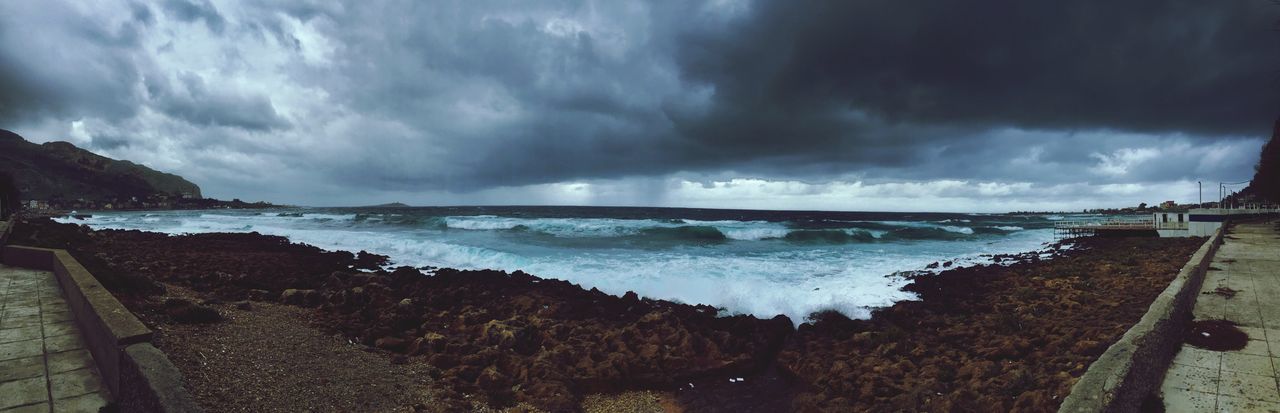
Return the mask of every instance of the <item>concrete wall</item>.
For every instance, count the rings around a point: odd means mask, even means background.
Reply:
[[[1161,238],[1175,237],[1191,237],[1193,236],[1189,230],[1185,229],[1158,229],[1157,232]]]
[[[1191,236],[1210,236],[1218,230],[1221,226],[1221,222],[1191,222],[1188,227]]]
[[[67,251],[10,245],[5,245],[0,252],[0,261],[7,265],[52,271],[64,292],[65,298],[103,379],[121,411],[156,412],[191,412],[200,410],[185,389],[181,374],[161,352],[150,344],[154,333],[132,314],[77,261]]]
[[[1165,372],[1182,343],[1192,317],[1192,311],[1208,267],[1222,240],[1223,232],[1219,229],[1192,257],[1166,289],[1156,298],[1142,318],[1096,360],[1079,379],[1061,405],[1058,412],[1137,412],[1142,400],[1159,389]]]

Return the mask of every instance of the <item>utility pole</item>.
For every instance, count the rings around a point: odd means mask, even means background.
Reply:
[[[1219,185],[1219,197],[1218,208],[1221,209],[1223,208],[1223,201],[1225,188],[1222,182],[1220,182]]]
[[[1201,181],[1197,181],[1198,188],[1199,198],[1198,208],[1203,208],[1203,196],[1202,185]]]

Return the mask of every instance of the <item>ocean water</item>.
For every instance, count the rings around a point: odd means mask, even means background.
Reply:
[[[1083,216],[1028,215],[761,211],[650,208],[557,207],[428,207],[424,208],[314,208],[266,210],[103,212],[83,220],[64,218],[59,221],[86,224],[96,229],[134,229],[167,233],[250,232],[277,235],[327,249],[364,250],[390,256],[396,265],[483,269],[520,270],[546,278],[558,278],[620,296],[630,290],[646,297],[717,306],[726,314],[752,314],[763,318],[783,313],[798,323],[815,311],[832,309],[854,318],[867,318],[873,309],[916,297],[899,289],[908,282],[898,272],[925,270],[930,263],[950,260],[961,266],[988,262],[986,255],[1037,250],[1051,242],[1053,221]]]

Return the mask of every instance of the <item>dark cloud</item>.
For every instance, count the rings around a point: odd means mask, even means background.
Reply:
[[[139,28],[145,21],[126,20],[117,24],[95,21],[92,16],[60,7],[55,4],[17,2],[0,5],[0,122],[11,125],[51,117],[94,115],[112,119],[124,119],[135,115],[140,105],[138,93],[134,88],[140,76],[130,52],[137,45]]]
[[[156,108],[169,115],[197,125],[238,127],[248,130],[268,130],[288,127],[289,123],[279,115],[268,98],[262,95],[237,93],[226,88],[208,85],[200,75],[188,72],[177,73],[178,87],[171,86],[167,78],[147,78],[145,84],[152,101],[156,103]]]
[[[59,2],[34,7],[21,2],[0,4],[0,126],[85,120],[84,143],[136,157],[152,156],[228,186],[289,187],[295,182],[270,182],[277,176],[307,176],[333,193],[349,187],[372,191],[458,193],[571,181],[632,180],[647,193],[666,191],[671,176],[709,182],[745,176],[820,184],[854,178],[871,182],[965,180],[1083,186],[1247,176],[1255,148],[1277,112],[1276,6],[1261,0],[1222,2],[1175,0],[1032,2],[1009,0],[962,2],[949,0],[825,2],[733,1],[635,3],[576,1],[514,3],[482,0],[445,4],[389,0],[356,5],[313,0],[212,3],[208,0],[164,0],[105,7]],[[145,140],[166,152],[141,152]]]
[[[1072,155],[1070,166],[1086,167],[1100,161],[1091,154],[1114,147],[1105,137],[1058,139],[1076,130],[1162,134],[1183,133],[1204,138],[1262,134],[1276,111],[1273,23],[1277,9],[1266,2],[1035,2],[1003,1],[974,4],[942,0],[922,2],[752,2],[741,16],[718,19],[700,5],[649,5],[647,32],[626,32],[643,42],[617,57],[606,52],[604,35],[587,29],[564,36],[549,35],[545,20],[486,19],[484,5],[446,12],[411,10],[416,20],[437,22],[406,27],[384,24],[375,41],[407,45],[403,50],[368,47],[369,38],[343,38],[356,54],[345,72],[351,101],[370,112],[384,112],[429,131],[449,136],[484,135],[456,141],[428,139],[434,151],[444,144],[468,172],[445,177],[412,167],[367,171],[390,186],[463,188],[722,169],[789,177],[822,176],[901,169],[896,175],[922,179],[961,176],[1004,178],[991,169],[953,166],[1010,159],[1040,139],[1071,141],[1075,146],[1053,144],[1049,156]],[[531,116],[474,130],[450,130],[437,104],[451,98],[448,82],[467,83],[473,92],[497,91],[512,111],[530,111]],[[1062,132],[996,139],[990,132],[1004,127]],[[706,102],[698,102],[698,88],[708,91]],[[338,21],[340,26],[359,25],[359,21]],[[674,73],[674,82],[654,74]],[[1102,181],[1125,177],[1095,176]],[[573,5],[557,6],[572,13]]]
[[[678,52],[680,67],[690,80],[715,85],[717,106],[711,128],[720,130],[719,124],[735,124],[744,129],[793,130],[792,116],[758,117],[757,113],[810,113],[862,111],[896,122],[1011,126],[1054,129],[1110,129],[1144,131],[1179,131],[1208,134],[1257,134],[1277,108],[1277,52],[1273,29],[1279,8],[1267,1],[1205,2],[1191,0],[1114,2],[1099,0],[1056,2],[991,1],[975,3],[943,0],[911,2],[755,2],[751,16],[726,29],[683,34]],[[789,134],[831,139],[845,122],[828,119],[825,133]],[[696,119],[690,121],[695,130],[707,121]]]
[[[175,18],[188,23],[202,20],[210,30],[216,33],[222,33],[226,25],[226,20],[218,11],[214,5],[207,0],[164,0],[163,7],[166,12]]]
[[[116,150],[133,144],[132,140],[127,137],[112,135],[99,134],[93,136],[89,147],[94,150],[102,150],[107,151]]]

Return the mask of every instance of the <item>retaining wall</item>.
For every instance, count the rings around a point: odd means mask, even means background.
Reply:
[[[1142,318],[1096,360],[1077,381],[1059,409],[1059,413],[1106,412],[1138,412],[1143,399],[1159,389],[1165,372],[1181,346],[1193,315],[1192,311],[1205,277],[1208,266],[1222,242],[1224,228],[1219,228],[1192,257],[1166,289],[1156,298]]]
[[[197,412],[201,410],[185,389],[182,375],[166,356],[150,343],[153,333],[112,295],[76,260],[67,251],[22,246],[4,245],[0,253],[0,261],[7,265],[52,271],[63,290],[76,322],[96,363],[104,383],[110,391],[120,411],[139,412]]]

